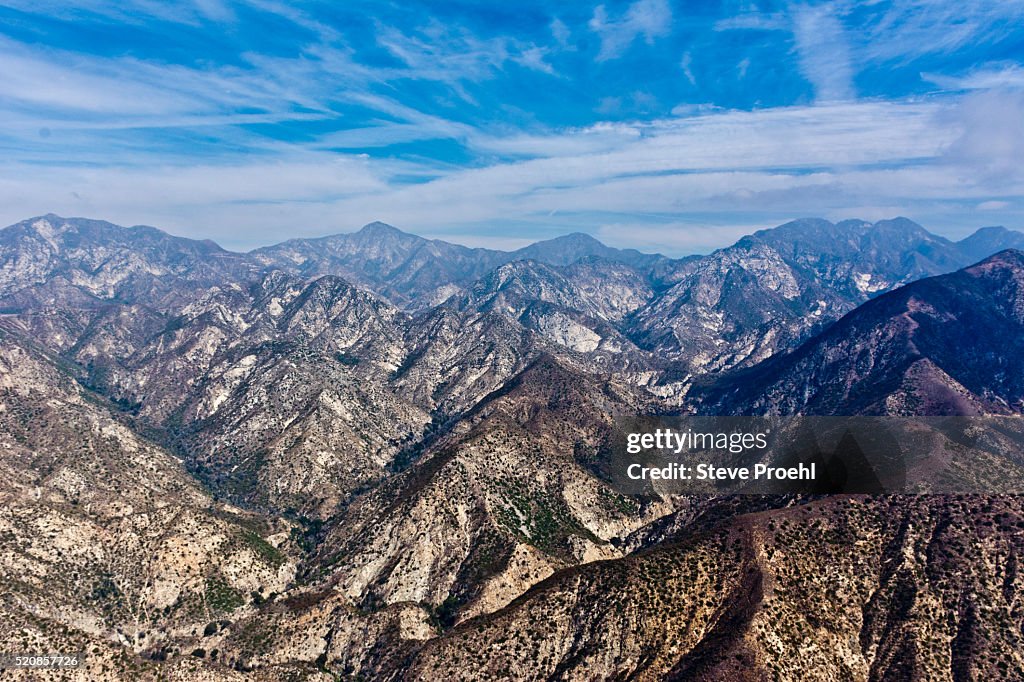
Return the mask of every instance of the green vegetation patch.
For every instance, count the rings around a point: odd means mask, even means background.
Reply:
[[[206,581],[205,598],[206,602],[212,610],[224,612],[233,610],[245,604],[245,599],[241,592],[230,586],[223,578],[216,576],[209,576]]]
[[[286,555],[268,542],[255,531],[245,530],[242,535],[243,540],[258,556],[269,564],[276,568],[284,564],[287,559]]]
[[[508,505],[497,509],[496,515],[499,522],[513,533],[544,552],[554,555],[561,555],[570,551],[569,537],[574,535],[598,543],[602,541],[577,521],[558,494],[546,494],[542,491],[531,491],[521,482],[505,478],[499,484],[499,488]]]

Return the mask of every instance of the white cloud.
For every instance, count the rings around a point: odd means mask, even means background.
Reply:
[[[222,23],[229,23],[235,21],[236,17],[233,11],[228,4],[219,0],[195,0],[195,5],[198,12],[205,18],[211,21]]]
[[[688,51],[683,56],[680,65],[683,71],[684,75],[690,83],[692,85],[696,85],[696,79],[692,71],[692,54]]]
[[[649,44],[653,44],[655,39],[667,35],[671,27],[672,15],[667,0],[636,0],[619,19],[612,19],[603,4],[597,7],[588,25],[601,39],[601,47],[597,57],[598,61],[605,61],[620,56],[640,36]]]
[[[570,47],[571,30],[562,20],[556,17],[551,22],[549,26],[552,36],[561,48],[566,49]]]
[[[407,65],[406,77],[421,80],[431,80],[452,84],[464,81],[476,81],[492,77],[496,71],[511,63],[552,75],[553,69],[545,60],[547,49],[506,36],[483,39],[463,28],[433,22],[414,35],[383,25],[378,27],[377,43]],[[404,74],[393,74],[400,77]]]
[[[621,227],[618,246],[628,246],[632,238],[679,254],[691,245],[720,246],[758,220],[761,227],[797,215],[824,215],[832,218],[910,214],[934,229],[969,220],[979,204],[1024,196],[1024,170],[1005,164],[997,181],[987,177],[991,154],[1005,160],[1023,152],[1011,143],[1024,115],[1024,101],[1005,99],[949,98],[904,103],[860,102],[752,111],[717,111],[645,123],[605,125],[511,136],[470,132],[467,142],[473,149],[527,158],[478,168],[449,169],[423,163],[380,160],[352,154],[300,152],[283,148],[271,160],[241,156],[218,165],[71,167],[7,162],[0,175],[0,218],[10,222],[47,211],[107,218],[120,222],[156,224],[184,234],[215,237],[231,246],[254,246],[288,237],[351,229],[378,218],[415,231],[437,234],[478,234],[481,241],[507,237],[509,223],[591,230],[600,225]],[[711,231],[655,237],[660,226],[697,224]],[[988,216],[1013,225],[1013,206],[990,204]],[[626,226],[648,225],[647,237]]]
[[[162,117],[185,114],[215,115],[245,110],[286,112],[298,109],[325,112],[331,109],[325,100],[336,86],[370,82],[376,75],[353,63],[347,51],[326,48],[317,53],[311,52],[298,59],[269,58],[258,55],[242,55],[250,64],[250,68],[232,67],[193,68],[142,61],[128,57],[104,58],[35,47],[0,38],[0,68],[6,75],[0,101],[7,101],[6,112],[13,110],[15,105],[35,107],[34,115],[56,112],[77,121],[83,113],[95,113],[126,120],[142,117]]]
[[[931,82],[946,90],[970,90],[991,89],[1024,88],[1024,69],[1018,63],[1000,63],[987,65],[960,76],[954,76],[932,73],[922,73],[922,79]]]
[[[935,0],[892,0],[877,19],[867,24],[868,33],[864,37],[863,58],[873,61],[893,61],[897,63],[906,63],[919,56],[929,54],[948,54],[965,47],[997,43],[1016,32],[1024,15],[1024,0],[984,0],[973,2],[939,2]]]
[[[801,72],[814,87],[817,100],[825,102],[847,100],[854,98],[853,77],[854,73],[849,45],[841,21],[836,15],[834,6],[826,4],[817,6],[803,5],[796,7],[793,14],[794,34]]]
[[[943,120],[949,127],[959,130],[960,134],[946,150],[946,158],[949,162],[967,167],[995,193],[1008,183],[1012,185],[1024,172],[1020,162],[1024,155],[1024,91],[1015,90],[1007,91],[992,90],[972,92],[958,101],[958,105],[946,112]]]
[[[271,120],[308,117],[311,112],[336,117],[334,104],[362,99],[364,103],[383,105],[387,109],[401,107],[392,99],[375,93],[403,80],[430,81],[447,84],[453,92],[468,99],[462,84],[493,78],[498,71],[512,64],[552,75],[546,48],[505,36],[483,39],[464,29],[435,23],[424,28],[421,34],[408,35],[387,26],[378,26],[377,41],[401,61],[401,65],[368,67],[360,63],[334,32],[294,9],[266,0],[257,0],[258,8],[315,33],[316,41],[301,46],[297,56],[279,56],[242,52],[240,65],[203,65],[192,67],[122,57],[101,57],[14,41],[0,36],[0,71],[6,75],[0,97],[0,124],[22,112],[44,119],[48,117],[81,123],[83,128],[100,123],[111,129],[123,123],[125,128],[173,126],[177,120],[193,126],[192,117],[224,118],[242,111]],[[194,5],[177,7],[175,17],[187,22],[207,16],[229,21],[232,8],[214,0],[202,0]],[[73,12],[93,12],[121,22],[123,8],[115,3],[97,2],[76,7]],[[165,19],[160,3],[141,2],[131,5],[141,16]],[[423,115],[405,106],[402,121],[422,123]],[[37,10],[52,15],[73,10],[44,6]]]
[[[784,14],[770,14],[755,12],[748,12],[717,21],[714,25],[714,30],[718,31],[737,30],[755,30],[766,31],[789,30],[790,23]]]
[[[234,21],[235,16],[228,4],[217,0],[195,0],[191,2],[163,2],[159,0],[134,0],[130,2],[121,2],[106,0],[81,0],[71,3],[49,0],[5,0],[5,6],[27,13],[61,17],[95,15],[102,16],[129,25],[142,24],[151,19],[195,26],[204,21],[221,23]]]
[[[642,133],[639,127],[626,124],[600,124],[584,128],[565,130],[558,134],[544,134],[499,136],[477,134],[468,139],[469,146],[473,149],[484,152],[515,156],[538,157],[559,157],[583,155],[609,151],[620,148],[625,144],[639,139]]]
[[[350,49],[326,43],[307,44],[298,57],[241,54],[248,66],[185,67],[120,57],[103,58],[29,45],[0,37],[0,70],[7,75],[0,96],[0,149],[7,152],[8,160],[58,164],[66,160],[107,165],[155,163],[159,165],[201,159],[206,154],[295,154],[294,145],[265,136],[247,124],[331,120],[333,129],[344,126],[337,109],[354,104],[381,115],[298,146],[308,150],[383,146],[427,139],[464,139],[474,132],[470,127],[424,113],[385,94],[380,85],[405,79],[442,81],[458,93],[461,81],[486,78],[510,63],[550,73],[543,48],[505,38],[482,40],[462,30],[433,27],[446,33],[424,43],[381,28],[381,37],[403,56],[404,66],[370,68],[356,62]],[[260,8],[286,13],[286,20],[305,23],[305,16],[264,1]],[[38,134],[41,129],[52,135],[43,141]],[[178,144],[160,144],[176,137]]]
[[[106,73],[91,72],[87,65],[69,59],[69,63],[61,64],[43,58],[15,53],[7,40],[0,43],[0,67],[5,75],[0,100],[20,106],[30,106],[94,113],[113,113],[129,116],[137,114],[174,114],[196,109],[201,106],[201,102],[137,80],[120,78],[117,71]]]
[[[748,57],[741,60],[737,65],[737,75],[740,80],[745,78],[750,65],[752,60]]]

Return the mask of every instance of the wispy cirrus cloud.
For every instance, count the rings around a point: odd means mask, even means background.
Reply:
[[[692,69],[692,53],[688,51],[683,56],[681,60],[680,65],[684,75],[691,85],[696,85],[696,78]]]
[[[569,49],[571,45],[570,41],[572,32],[566,23],[557,17],[551,20],[549,26],[552,36],[560,48],[565,49]]]
[[[795,42],[799,57],[800,70],[814,87],[816,99],[824,101],[850,100],[854,95],[852,56],[845,30],[834,6],[829,4],[815,6],[807,5],[797,6],[794,11],[793,22]]]
[[[637,0],[618,18],[612,18],[604,5],[598,5],[588,25],[593,32],[597,33],[601,40],[601,46],[596,60],[605,61],[620,56],[636,39],[641,37],[649,44],[669,33],[672,19],[672,12],[667,0]]]
[[[737,15],[672,8],[663,0],[636,0],[584,8],[535,2],[477,13],[455,3],[431,8],[380,2],[355,11],[344,5],[257,0],[169,5],[152,2],[13,3],[0,9],[0,219],[10,222],[48,211],[154,224],[191,236],[212,237],[239,249],[290,237],[346,230],[378,218],[426,234],[498,245],[576,230],[594,232],[613,244],[680,252],[722,245],[740,233],[798,216],[874,218],[901,212],[950,235],[984,222],[1024,227],[1021,66],[1007,57],[1012,38],[1024,36],[1024,4],[1016,0],[957,8],[950,3],[895,0],[793,3],[766,13],[746,4]]]
[[[5,6],[27,13],[72,18],[104,17],[128,25],[140,25],[154,20],[196,26],[207,21],[221,23],[235,21],[235,14],[230,3],[219,0],[197,0],[170,3],[157,0],[134,0],[127,3],[107,0],[83,0],[73,3],[48,0],[6,0]]]
[[[464,80],[479,80],[493,76],[494,72],[511,63],[545,73],[553,73],[552,67],[544,61],[546,49],[531,42],[517,40],[507,36],[501,36],[484,39],[465,29],[434,21],[412,34],[387,26],[378,27],[377,43],[406,65],[406,72],[395,71],[394,75],[418,79],[457,83]]]
[[[922,78],[946,90],[962,90],[1013,89],[1024,88],[1024,67],[1015,62],[1000,62],[993,64],[986,64],[972,70],[965,74],[954,75],[933,73],[923,73]]]
[[[72,53],[61,49],[33,47],[0,38],[0,62],[6,75],[0,99],[16,105],[33,106],[55,115],[65,114],[73,120],[90,113],[116,116],[124,120],[137,116],[162,116],[192,113],[215,115],[224,112],[254,111],[327,110],[323,94],[311,72],[318,67],[324,76],[344,71],[347,79],[366,78],[359,68],[348,69],[351,63],[344,53],[337,51],[321,56],[315,68],[308,60],[283,60],[251,55],[245,67],[235,65],[201,68],[144,61],[131,57],[113,59]]]
[[[884,3],[871,3],[867,6],[873,11],[870,22],[865,24],[863,54],[866,59],[908,62],[925,54],[949,54],[981,44],[993,44],[1018,35],[1020,18],[1024,12],[1024,0],[982,0],[978,2],[945,2],[937,0],[892,0]],[[851,8],[857,4],[846,2],[844,7]]]
[[[791,23],[787,16],[781,13],[763,13],[755,11],[749,11],[717,20],[713,25],[714,31],[742,30],[775,31],[785,31],[791,29]]]

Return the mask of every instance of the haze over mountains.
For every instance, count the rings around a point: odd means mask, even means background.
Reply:
[[[95,646],[88,679],[274,679],[357,675],[377,679],[484,679],[505,672],[526,679],[634,676],[639,679],[899,679],[908,669],[925,678],[1021,672],[1020,502],[851,498],[819,500],[628,497],[607,484],[608,438],[616,415],[698,412],[724,414],[1022,414],[1020,341],[1024,316],[1024,234],[992,227],[953,243],[903,218],[879,222],[802,220],[753,234],[708,255],[677,259],[609,248],[584,235],[571,235],[506,253],[418,238],[377,222],[351,234],[291,241],[242,254],[153,230],[50,215],[0,230],[0,410],[7,550],[0,564],[12,592],[3,600],[5,651],[26,638],[50,650]],[[56,581],[75,597],[63,607],[43,592]]]

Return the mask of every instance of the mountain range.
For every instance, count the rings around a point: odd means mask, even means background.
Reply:
[[[616,417],[641,414],[1020,415],[1024,409],[1020,345],[1024,310],[1024,233],[986,227],[955,243],[908,221],[800,220],[757,232],[711,254],[676,259],[609,247],[578,233],[506,252],[426,240],[377,222],[349,234],[293,240],[241,254],[152,229],[47,215],[0,230],[0,408],[4,554],[2,650],[90,651],[83,679],[435,679],[442,675],[463,679],[968,679],[1024,675],[1020,557],[1024,510],[1016,497],[703,497],[622,495],[608,482],[609,448]]]

